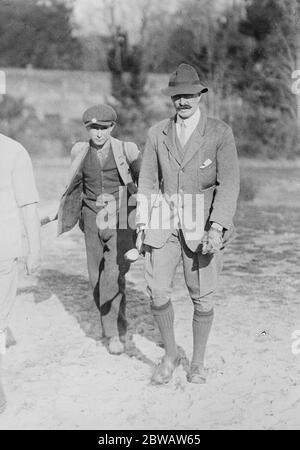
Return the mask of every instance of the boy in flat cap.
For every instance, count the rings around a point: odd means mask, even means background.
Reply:
[[[200,107],[201,95],[208,90],[201,84],[196,70],[191,65],[181,64],[171,76],[168,87],[161,92],[171,97],[176,113],[174,117],[162,121],[150,129],[140,172],[138,194],[137,220],[138,232],[137,245],[146,244],[146,279],[151,300],[151,309],[161,334],[165,350],[165,355],[152,376],[152,384],[160,384],[169,382],[176,367],[180,362],[174,334],[174,315],[171,299],[171,286],[178,263],[182,258],[185,280],[194,308],[192,327],[193,337],[193,347],[192,358],[187,380],[192,383],[204,383],[206,379],[204,367],[204,354],[213,319],[214,307],[211,293],[216,289],[218,277],[222,264],[223,248],[233,235],[233,220],[239,189],[239,173],[237,155],[233,134],[230,127],[222,121],[208,117],[204,109]]]
[[[133,241],[133,231],[127,221],[128,215],[132,208],[127,208],[130,194],[135,194],[140,161],[140,153],[136,145],[131,142],[123,142],[112,137],[111,134],[117,119],[117,115],[114,109],[107,105],[97,105],[86,110],[83,115],[83,122],[87,129],[89,141],[76,143],[71,151],[72,163],[68,185],[62,197],[58,214],[58,234],[71,230],[78,221],[85,237],[88,271],[95,302],[100,312],[100,317],[103,335],[108,339],[108,351],[113,354],[120,354],[124,352],[124,343],[127,326],[125,311],[125,275],[129,269],[131,261],[137,260],[138,254]]]

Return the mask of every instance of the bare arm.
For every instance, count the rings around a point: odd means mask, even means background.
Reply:
[[[40,265],[40,253],[41,249],[40,236],[40,222],[37,209],[37,204],[33,203],[21,207],[22,216],[27,237],[29,250],[26,263],[27,273],[31,274],[37,271]]]

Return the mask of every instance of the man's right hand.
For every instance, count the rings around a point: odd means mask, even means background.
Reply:
[[[222,246],[223,242],[222,235],[222,231],[216,230],[217,229],[211,227],[207,233],[205,230],[202,240],[202,254],[212,254],[218,251],[219,251]]]

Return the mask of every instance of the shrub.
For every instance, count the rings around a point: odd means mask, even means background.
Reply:
[[[72,133],[74,128],[68,124],[64,124],[58,114],[52,115],[47,115],[43,118],[38,117],[33,107],[26,104],[22,98],[15,98],[7,95],[1,98],[0,105],[1,132],[18,141],[24,146],[31,155],[39,156],[50,156],[55,157],[66,156],[69,152],[72,141],[76,140]]]
[[[291,159],[300,156],[300,149],[299,128],[296,120],[286,113],[283,113],[278,110],[258,106],[256,109],[251,109],[244,104],[242,108],[236,110],[233,120],[233,126],[239,153],[241,156],[252,157],[259,157],[271,159],[282,158],[286,158]]]
[[[242,174],[240,182],[240,188],[239,201],[253,201],[257,195],[259,190],[259,185],[258,187],[257,181],[255,181],[249,176],[243,176]]]

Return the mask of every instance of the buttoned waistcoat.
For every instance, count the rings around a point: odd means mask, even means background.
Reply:
[[[73,147],[71,151],[71,167],[68,176],[67,186],[61,198],[59,208],[57,215],[58,223],[58,235],[71,230],[77,223],[80,218],[82,203],[82,183],[81,168],[85,158],[89,149],[89,142],[77,142]],[[124,143],[117,139],[111,137],[111,145],[116,164],[121,178],[125,186],[133,182],[132,172],[138,173],[139,169],[140,152],[135,144],[131,142]],[[126,194],[126,202],[127,200],[127,192]]]
[[[207,117],[205,110],[201,108],[201,116],[197,127],[190,139],[183,157],[179,153],[174,141],[175,117],[161,121],[150,129],[143,157],[139,180],[137,216],[137,223],[146,223],[145,238],[145,244],[158,248],[162,247],[170,235],[172,230],[161,227],[153,229],[152,225],[154,218],[166,216],[166,212],[172,217],[172,209],[168,199],[173,196],[189,194],[193,200],[183,207],[191,208],[195,206],[195,202],[199,201],[203,202],[203,221],[205,230],[209,228],[209,222],[217,222],[225,228],[224,245],[232,238],[234,231],[233,221],[239,192],[239,172],[237,152],[231,128],[221,120]],[[182,223],[181,226],[188,247],[193,251],[200,251],[202,234],[190,240],[188,231]],[[194,215],[192,210],[186,214]]]

